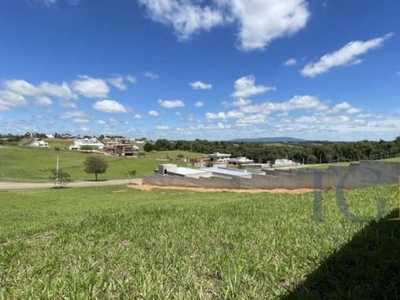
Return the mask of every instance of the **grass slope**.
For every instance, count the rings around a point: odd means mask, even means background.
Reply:
[[[391,231],[369,231],[370,222],[375,224],[376,198],[386,198],[386,212],[393,211],[398,205],[399,196],[398,185],[345,191],[346,203],[353,213],[367,220],[363,223],[352,222],[341,213],[336,204],[334,191],[323,192],[323,222],[313,221],[313,193],[301,195],[273,194],[198,193],[191,191],[157,190],[149,192],[128,189],[124,187],[77,188],[9,191],[0,192],[0,207],[2,214],[0,221],[0,299],[277,299],[281,297],[313,299],[377,299],[380,294],[391,299],[400,283],[400,272],[395,273],[400,249],[399,223],[386,221],[391,226]],[[351,242],[364,228],[364,234],[355,246]],[[325,269],[326,261],[333,272],[319,273],[320,268]],[[364,266],[363,272],[350,273],[358,265]],[[339,260],[329,261],[338,252],[343,253]]]
[[[17,181],[25,182],[28,181],[49,181],[50,170],[56,168],[57,152],[49,149],[26,147],[2,147],[0,150],[0,180]],[[149,154],[142,158],[107,156],[103,156],[108,162],[108,168],[105,174],[100,174],[98,179],[120,179],[127,178],[126,173],[132,170],[136,170],[136,177],[152,174],[153,170],[168,156],[175,159],[180,154],[190,157],[195,157],[200,155],[188,152],[176,151],[170,151],[168,152],[157,152]],[[94,180],[94,175],[85,173],[83,163],[87,156],[92,155],[99,155],[101,154],[84,153],[69,151],[60,151],[59,156],[59,166],[65,171],[70,174],[73,180]]]

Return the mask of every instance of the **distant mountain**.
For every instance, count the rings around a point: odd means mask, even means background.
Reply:
[[[307,140],[297,138],[287,137],[263,137],[261,138],[242,138],[231,140],[229,141],[231,142],[235,142],[242,143],[240,142],[249,143],[279,143],[298,142],[310,142]]]

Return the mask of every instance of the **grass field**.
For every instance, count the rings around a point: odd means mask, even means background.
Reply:
[[[0,180],[17,181],[28,181],[37,182],[49,181],[50,170],[56,168],[57,152],[51,149],[36,148],[28,147],[2,147],[0,150]],[[108,162],[108,168],[105,174],[99,174],[99,180],[110,179],[120,179],[127,178],[126,173],[132,170],[136,170],[136,177],[152,174],[153,170],[168,157],[175,158],[180,154],[186,157],[198,157],[202,155],[181,151],[169,151],[167,152],[157,152],[148,154],[144,157],[139,158],[108,156],[103,156]],[[59,167],[71,175],[72,180],[94,180],[93,174],[88,174],[84,172],[83,161],[90,155],[100,155],[102,154],[83,153],[71,151],[59,151]]]
[[[238,194],[226,192],[206,193],[172,190],[137,191],[123,186],[92,188],[78,188],[4,191],[0,192],[0,299],[329,299],[392,299],[399,295],[400,275],[398,260],[400,248],[400,227],[397,221],[376,221],[376,198],[386,198],[386,215],[398,216],[399,186],[386,186],[346,191],[346,202],[350,211],[366,221],[360,223],[349,221],[336,205],[334,191],[323,192],[323,222],[313,221],[313,193],[299,195],[281,194]]]

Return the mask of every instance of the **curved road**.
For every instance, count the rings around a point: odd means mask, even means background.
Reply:
[[[141,184],[143,179],[120,179],[122,180],[117,180],[95,181],[81,181],[71,182],[66,185],[66,187],[77,187],[94,186],[127,185],[130,183],[133,184]],[[55,187],[55,184],[51,182],[45,183],[40,183],[18,182],[14,182],[0,181],[0,190],[26,189],[45,188],[51,188]]]

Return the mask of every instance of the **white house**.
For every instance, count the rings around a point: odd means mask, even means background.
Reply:
[[[95,138],[89,138],[91,139],[86,138],[84,139],[76,139],[74,140],[74,144],[69,147],[70,150],[80,150],[82,146],[88,146],[92,147],[93,150],[103,150],[104,144],[99,141]]]
[[[38,140],[34,142],[33,141],[32,146],[47,148],[49,147],[48,143],[44,141],[38,141]]]

